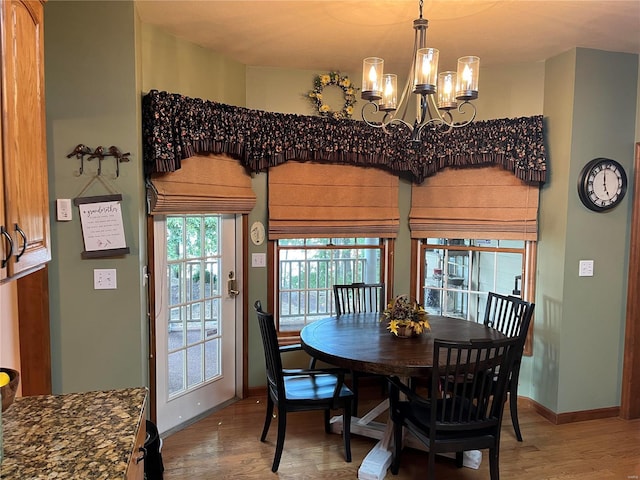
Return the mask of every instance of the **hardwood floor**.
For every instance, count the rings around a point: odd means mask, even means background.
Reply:
[[[165,469],[164,480],[202,480],[279,478],[283,480],[304,480],[357,479],[357,472],[362,460],[377,441],[359,436],[352,436],[352,463],[345,463],[341,436],[323,433],[322,412],[296,413],[288,415],[287,435],[278,474],[271,473],[278,420],[273,419],[266,443],[259,442],[264,419],[265,403],[264,397],[253,397],[239,401],[164,439],[162,454]],[[506,407],[500,455],[501,479],[536,480],[640,480],[640,420],[629,421],[613,418],[558,425],[553,425],[522,401],[519,414],[524,441],[520,443],[516,441]],[[456,468],[452,460],[439,457],[436,470],[439,479],[454,480],[489,480],[488,463],[485,455],[480,469]],[[386,479],[409,480],[424,479],[426,468],[426,452],[404,450],[399,474],[395,477],[388,471]],[[376,404],[380,389],[365,387],[363,393],[372,407]]]

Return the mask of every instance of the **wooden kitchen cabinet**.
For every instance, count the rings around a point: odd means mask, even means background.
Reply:
[[[144,452],[146,436],[146,424],[145,417],[143,414],[136,437],[133,451],[131,455],[126,475],[126,480],[144,480],[145,478],[144,466],[145,464],[144,460],[146,452]]]
[[[0,220],[3,230],[0,252],[2,260],[0,278],[23,276],[40,268],[51,259],[46,142],[45,134],[46,130],[45,105],[43,25],[43,1],[3,0],[0,11],[2,112],[1,119],[1,156],[3,172],[0,194]]]
[[[6,278],[8,261],[7,261],[9,246],[12,243],[11,236],[5,228],[6,223],[5,220],[5,209],[4,194],[0,194],[0,282]],[[3,168],[0,169],[0,191],[3,191],[4,180],[3,177]],[[3,153],[0,147],[0,167],[3,165]],[[0,132],[2,132],[2,117],[0,114]]]

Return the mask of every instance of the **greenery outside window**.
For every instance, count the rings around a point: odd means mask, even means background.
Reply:
[[[281,239],[276,242],[277,281],[276,294],[277,312],[277,326],[280,332],[297,333],[306,325],[316,320],[335,314],[333,291],[333,284],[349,284],[354,282],[377,283],[386,281],[388,242],[378,238],[307,238],[305,239]]]

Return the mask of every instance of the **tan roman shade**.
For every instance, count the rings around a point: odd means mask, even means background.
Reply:
[[[411,238],[460,238],[483,239],[512,239],[537,240],[537,218],[539,194],[539,186],[526,184],[510,172],[498,166],[476,168],[454,169],[446,169],[425,180],[422,185],[412,185],[412,198],[410,216]]]
[[[239,161],[224,155],[211,155],[204,156],[198,155],[183,160],[180,169],[170,173],[156,174],[151,175],[151,185],[147,188],[151,214],[222,213],[249,213],[255,205],[256,197],[251,185],[251,178]]]
[[[347,165],[289,161],[284,164],[269,169],[269,239],[324,237],[371,237],[396,238],[399,225],[398,190],[398,177],[381,169]]]

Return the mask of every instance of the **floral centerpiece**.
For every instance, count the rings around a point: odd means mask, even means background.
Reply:
[[[417,335],[430,330],[426,312],[422,305],[412,300],[405,295],[401,295],[394,298],[387,306],[383,313],[382,319],[386,320],[388,323],[387,329],[396,336],[403,337],[409,337]]]

